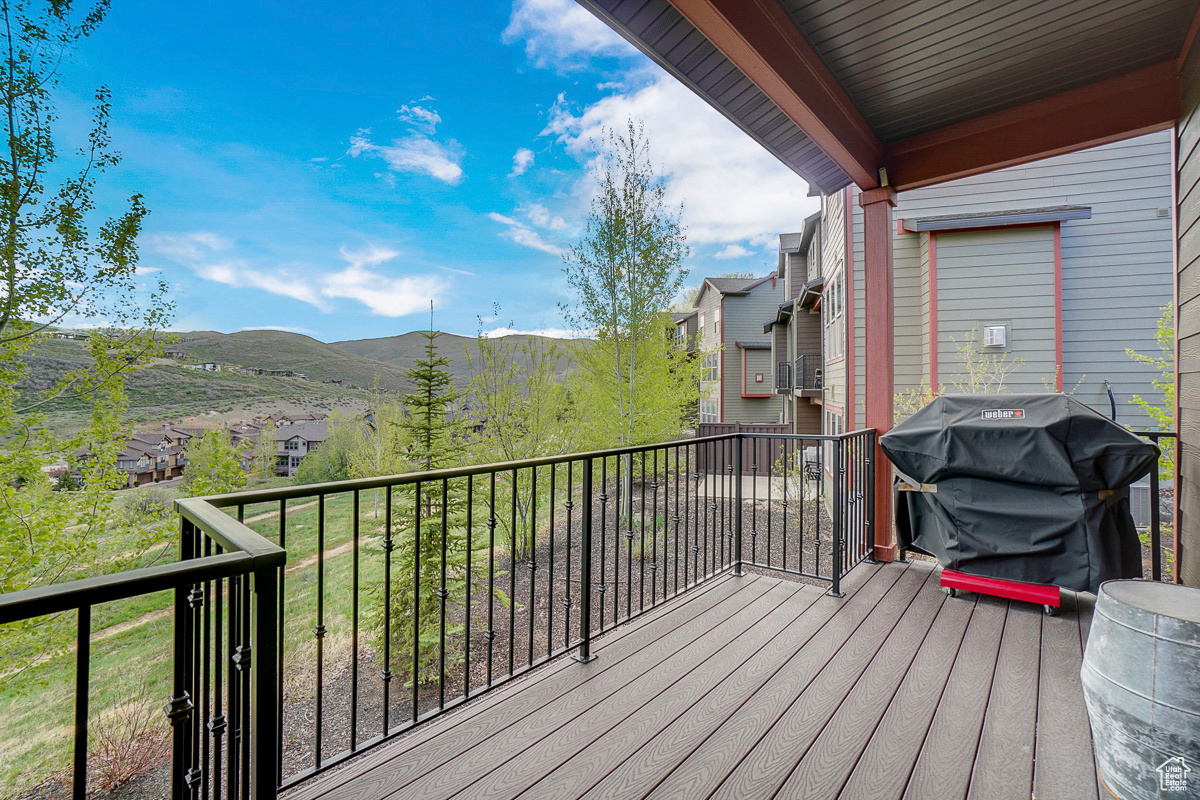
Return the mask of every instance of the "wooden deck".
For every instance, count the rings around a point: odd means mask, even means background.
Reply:
[[[733,798],[887,798],[1088,799],[1098,797],[1089,729],[1079,683],[1081,649],[1091,617],[1091,608],[1067,592],[1062,615],[1046,618],[1038,607],[971,595],[945,598],[929,563],[860,566],[849,575],[843,599],[828,598],[819,588],[769,577],[723,577],[598,640],[597,659],[585,666],[567,658],[368,754],[358,762],[291,792],[289,800],[357,800],[461,798]]]

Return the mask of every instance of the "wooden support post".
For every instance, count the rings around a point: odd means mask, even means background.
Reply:
[[[889,186],[863,191],[859,196],[864,218],[864,315],[865,343],[864,398],[865,426],[876,430],[880,436],[892,428],[894,399],[894,359],[893,236],[892,209],[895,203],[895,193]],[[877,560],[890,562],[896,558],[897,550],[893,534],[892,467],[876,443],[874,457],[874,555]]]

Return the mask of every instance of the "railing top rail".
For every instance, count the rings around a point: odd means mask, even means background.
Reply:
[[[761,439],[780,439],[814,441],[836,441],[859,437],[868,434],[873,434],[877,431],[872,428],[863,428],[858,430],[837,434],[792,434],[770,433],[756,433],[745,431],[738,434],[744,438]]]
[[[579,462],[590,459],[605,458],[733,439],[746,433],[731,432],[723,434],[685,439],[652,444],[575,453],[495,463],[348,480],[215,495],[196,499],[216,508],[269,502],[298,498],[391,487],[494,473],[509,472],[518,469]]]
[[[1176,431],[1160,431],[1136,430],[1132,432],[1136,435],[1148,438],[1170,438],[1174,439],[1179,437]]]
[[[0,595],[0,624],[4,624],[170,589],[247,573],[253,570],[254,558],[245,553],[232,552],[200,558],[32,588]]]
[[[242,552],[250,558],[252,571],[281,566],[286,562],[286,551],[208,502],[206,498],[187,498],[176,500],[176,508],[182,516],[198,526],[226,550]]]

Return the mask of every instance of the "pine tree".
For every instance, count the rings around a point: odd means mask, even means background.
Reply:
[[[398,662],[411,670],[415,612],[418,643],[416,647],[417,674],[409,678],[422,683],[436,680],[442,658],[448,669],[461,660],[461,624],[455,611],[463,605],[467,588],[467,507],[463,482],[430,480],[398,488],[395,497],[396,530],[387,546],[393,546],[391,604],[392,645]],[[392,425],[398,425],[407,448],[405,459],[417,472],[459,466],[465,449],[463,424],[452,413],[460,397],[446,368],[451,360],[437,354],[437,332],[425,332],[425,353],[407,373],[416,388],[401,399],[408,416]]]

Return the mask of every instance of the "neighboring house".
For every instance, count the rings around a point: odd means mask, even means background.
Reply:
[[[763,319],[774,315],[778,302],[777,276],[772,275],[762,278],[705,278],[695,302],[698,357],[703,358],[698,419],[700,423],[736,422],[749,423],[779,423],[783,402],[776,396],[771,342],[763,333]]]
[[[301,422],[308,422],[321,421],[327,418],[326,414],[318,412],[305,412],[287,413],[280,412],[266,417],[266,422],[277,427],[282,427]]]
[[[688,312],[676,313],[672,315],[672,323],[674,327],[674,340],[678,346],[685,346],[689,354],[694,353],[697,347],[698,339],[698,312],[693,310]]]
[[[213,362],[205,362],[200,364],[190,365],[185,365],[183,368],[201,371],[210,371],[214,372],[221,371],[223,365]]]
[[[317,421],[291,421],[287,423],[277,423],[281,426],[275,431],[274,438],[276,445],[276,475],[293,476],[305,456],[319,447],[328,436],[328,422],[322,419]]]
[[[187,464],[186,447],[188,442],[200,433],[199,429],[174,428],[164,425],[158,431],[133,433],[117,456],[116,467],[126,475],[126,486],[131,487],[181,477]],[[84,455],[83,450],[75,455]]]
[[[895,389],[898,394],[934,387],[950,388],[963,374],[961,348],[970,346],[980,359],[992,356],[1023,362],[1006,380],[1007,392],[1065,391],[1104,414],[1135,428],[1152,422],[1129,400],[1135,394],[1162,402],[1151,384],[1157,372],[1128,358],[1125,348],[1156,355],[1155,329],[1163,307],[1171,300],[1173,267],[1171,134],[1155,134],[898,194],[894,217]],[[815,299],[823,330],[822,390],[823,433],[835,433],[862,427],[865,382],[862,211],[854,187],[824,197],[816,230],[807,219],[802,233],[781,236],[780,277],[791,322],[808,318]],[[806,264],[806,282],[784,277],[793,254]],[[809,432],[811,424],[792,401],[797,432]],[[777,355],[794,358],[800,350],[777,345]],[[786,317],[782,307],[772,315],[776,321]],[[793,328],[793,341],[804,338]]]
[[[821,214],[817,213],[806,219],[801,232],[781,234],[776,278],[782,301],[763,325],[764,333],[769,334],[772,347],[772,361],[775,365],[775,392],[782,397],[783,411],[782,422],[791,425],[794,433],[820,433],[824,378],[823,331],[820,309],[824,280],[821,272],[820,241]]]

